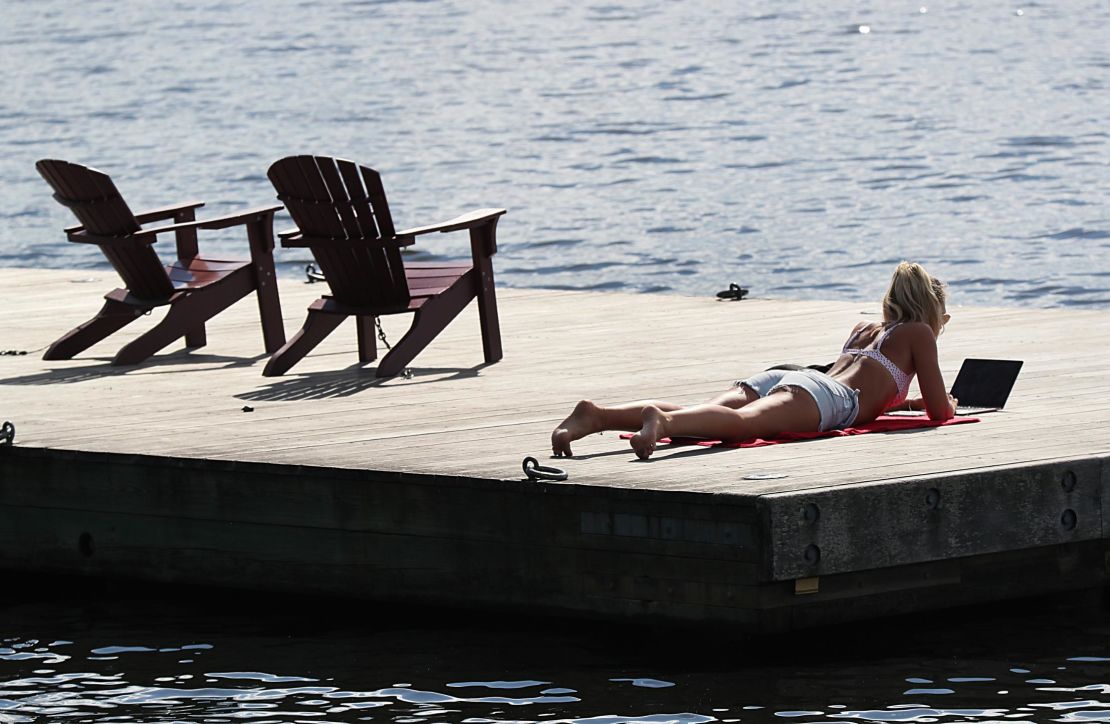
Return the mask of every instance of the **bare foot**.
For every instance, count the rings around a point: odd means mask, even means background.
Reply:
[[[642,415],[643,424],[640,430],[631,437],[630,443],[636,454],[641,459],[647,459],[654,453],[657,441],[666,435],[664,424],[666,420],[666,414],[657,407],[649,405],[644,408]]]
[[[591,400],[581,400],[577,404],[571,414],[553,430],[551,437],[552,450],[555,457],[569,457],[573,456],[570,443],[585,436],[601,430],[597,406]]]

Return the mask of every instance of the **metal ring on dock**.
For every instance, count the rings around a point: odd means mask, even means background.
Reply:
[[[737,301],[741,300],[746,297],[749,292],[747,288],[743,288],[738,284],[734,283],[730,283],[729,288],[717,293],[717,298],[723,300],[727,299]]]
[[[568,479],[569,475],[566,471],[553,467],[539,465],[538,460],[532,457],[525,457],[522,463],[522,467],[525,474],[530,480],[540,480],[563,481]]]
[[[0,425],[0,446],[8,446],[12,445],[15,437],[15,425],[9,421],[4,421],[2,425]]]
[[[326,281],[326,277],[321,272],[317,270],[315,265],[310,263],[305,267],[306,283],[310,284],[318,282]]]

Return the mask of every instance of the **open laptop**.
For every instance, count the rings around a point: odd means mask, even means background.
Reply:
[[[1013,360],[1000,360],[968,358],[964,360],[950,393],[958,401],[956,415],[972,415],[1001,410],[1006,403],[1024,362]]]
[[[957,399],[958,405],[955,414],[961,416],[974,415],[1001,410],[1006,403],[1022,366],[1023,361],[968,358],[964,360],[951,389],[950,394]],[[887,414],[909,416],[925,415],[925,411],[895,411]]]

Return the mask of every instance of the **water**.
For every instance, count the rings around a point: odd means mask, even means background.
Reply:
[[[352,158],[382,170],[400,226],[425,224],[476,206],[507,206],[496,269],[502,285],[710,294],[736,280],[764,297],[871,299],[881,294],[893,261],[919,259],[951,284],[956,304],[1110,307],[1110,94],[1108,90],[1110,5],[1099,1],[910,3],[666,2],[549,3],[356,0],[337,2],[235,0],[149,3],[136,0],[0,0],[0,60],[5,88],[0,96],[0,265],[102,267],[97,249],[64,242],[59,228],[69,221],[32,168],[40,157],[63,157],[108,170],[136,209],[199,196],[215,214],[273,199],[264,173],[270,162],[288,153],[324,153]],[[421,255],[465,256],[466,239],[441,236],[420,242]],[[296,275],[307,259],[299,249],[279,252],[282,273]],[[242,249],[241,241],[220,231],[209,249]]]
[[[715,633],[618,628],[555,620],[531,622],[442,611],[407,612],[352,606],[337,608],[263,597],[238,599],[222,591],[188,600],[134,591],[89,596],[83,585],[72,587],[66,600],[36,596],[33,588],[10,589],[0,608],[0,722],[253,722],[262,723],[391,721],[400,724],[497,724],[536,722],[689,724],[783,722],[1110,722],[1110,615],[1096,605],[1040,602],[959,611],[949,617],[923,616],[815,632],[771,640],[730,640]]]
[[[950,283],[956,303],[1110,308],[1110,96],[1109,5],[1103,2],[957,3],[553,2],[211,0],[186,2],[0,0],[0,184],[0,266],[104,267],[96,248],[63,242],[61,226],[71,223],[32,168],[36,159],[57,156],[108,170],[136,209],[203,197],[212,215],[272,200],[267,165],[287,153],[323,153],[351,158],[382,170],[399,226],[427,224],[475,206],[505,206],[496,271],[501,285],[709,295],[737,280],[761,296],[854,299],[877,298],[895,260],[916,258]],[[6,579],[0,604],[0,722],[356,722],[635,722],[908,721],[1110,721],[1109,621],[1105,612],[1002,607],[946,619],[923,617],[752,644],[550,622],[531,625],[430,615],[398,622],[396,610],[360,615],[292,609],[262,598],[232,610],[229,595],[187,604],[172,599],[35,597]],[[466,239],[444,236],[420,241],[421,256],[464,257]],[[300,250],[280,250],[281,273],[295,275],[308,260]],[[242,241],[217,231],[206,249],[242,252]]]

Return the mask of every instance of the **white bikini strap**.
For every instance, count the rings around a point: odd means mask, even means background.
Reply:
[[[849,349],[854,349],[852,346],[857,340],[862,330],[863,329],[858,324],[842,348],[842,351],[845,351]]]
[[[897,322],[892,325],[883,332],[880,336],[875,345],[874,349],[880,349],[891,332],[896,328],[901,325],[901,322]]]

